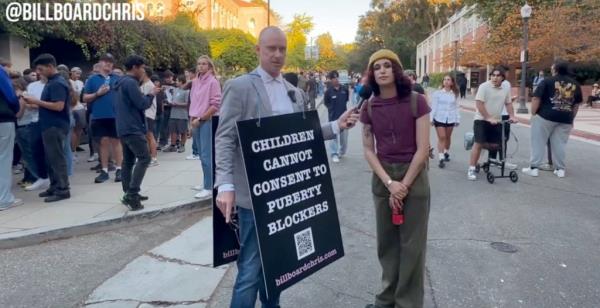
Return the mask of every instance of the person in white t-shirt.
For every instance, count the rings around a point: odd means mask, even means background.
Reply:
[[[153,98],[152,104],[149,108],[145,110],[145,114],[147,127],[146,137],[148,144],[149,150],[151,157],[151,161],[150,166],[155,166],[159,165],[157,158],[157,144],[156,139],[154,135],[157,108],[157,104],[156,97]],[[145,67],[145,74],[142,80],[141,91],[144,96],[150,94],[155,87],[155,83],[158,79],[156,76],[154,81],[151,77],[153,73],[152,69]]]
[[[79,67],[74,67],[70,69],[69,80],[74,91],[77,99],[77,103],[73,106],[72,111],[73,117],[75,121],[75,125],[72,129],[71,140],[71,150],[74,154],[78,146],[79,146],[81,134],[82,134],[84,129],[87,125],[86,116],[86,110],[85,106],[81,103],[81,94],[84,87],[84,83],[80,80],[82,71]]]
[[[505,72],[503,68],[497,67],[492,70],[489,80],[480,85],[477,92],[476,98],[476,103],[477,111],[474,118],[474,143],[471,154],[470,163],[467,175],[469,180],[476,180],[476,165],[480,157],[482,148],[488,148],[492,145],[496,145],[501,143],[502,133],[502,127],[500,123],[502,119],[502,112],[505,107],[509,114],[509,120],[512,122],[517,122],[511,102],[510,94],[510,90],[502,87],[502,83],[505,79]]]

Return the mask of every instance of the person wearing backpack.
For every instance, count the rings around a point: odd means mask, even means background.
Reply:
[[[534,177],[538,177],[538,169],[542,164],[546,154],[546,146],[549,140],[552,156],[552,161],[555,169],[554,174],[560,178],[565,177],[565,165],[566,147],[573,124],[579,108],[579,104],[583,102],[583,98],[580,85],[575,80],[568,76],[568,63],[562,60],[558,60],[551,66],[553,77],[545,79],[540,83],[534,92],[531,109],[531,152],[530,167],[521,169],[523,173]]]
[[[430,190],[427,171],[427,163],[429,158],[430,110],[425,96],[412,91],[412,82],[403,72],[403,68],[398,56],[390,50],[383,49],[374,53],[369,59],[368,72],[368,84],[375,95],[362,107],[360,120],[363,124],[363,146],[365,157],[373,171],[372,186],[373,199],[375,204],[377,239],[377,250],[382,270],[382,290],[376,295],[374,304],[369,304],[366,308],[385,307],[423,307],[425,254],[430,201]]]

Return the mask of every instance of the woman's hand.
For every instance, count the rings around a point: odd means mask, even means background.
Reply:
[[[194,128],[196,128],[200,126],[200,119],[198,118],[194,118],[191,122],[191,126]]]
[[[402,182],[392,181],[393,182],[389,185],[388,189],[393,197],[397,199],[402,200],[408,195],[408,187],[404,184]]]
[[[390,196],[389,201],[389,205],[392,210],[396,209],[399,211],[401,211],[403,207],[403,201],[395,198],[396,197]]]

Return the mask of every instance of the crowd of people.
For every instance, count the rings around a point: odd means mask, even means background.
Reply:
[[[123,60],[124,68],[116,67],[114,57],[110,54],[102,55],[85,81],[81,81],[83,71],[77,67],[69,68],[64,64],[57,65],[55,57],[49,54],[42,54],[33,61],[33,67],[20,73],[13,71],[9,62],[1,61],[2,92],[0,106],[0,123],[7,128],[2,130],[2,182],[0,186],[0,211],[23,204],[22,199],[16,199],[12,191],[12,174],[23,173],[23,179],[17,182],[25,191],[42,191],[39,195],[47,203],[71,198],[69,178],[73,173],[73,164],[80,161],[77,153],[85,151],[80,147],[83,138],[88,143],[90,156],[87,162],[98,162],[91,170],[98,173],[92,181],[99,184],[111,179],[122,184],[124,194],[120,201],[131,210],[143,209],[141,201],[148,200],[147,196],[140,195],[140,186],[147,167],[158,166],[158,151],[184,153],[187,139],[192,137],[192,154],[185,159],[201,161],[204,175],[203,184],[191,187],[197,191],[195,198],[207,198],[212,192],[211,118],[220,109],[221,87],[215,75],[215,66],[208,56],[199,57],[196,68],[186,70],[185,75],[175,76],[169,69],[160,76],[147,66],[143,58],[135,55]]]

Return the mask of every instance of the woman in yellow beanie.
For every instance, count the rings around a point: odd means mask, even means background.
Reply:
[[[389,50],[384,49],[374,53],[369,59],[368,72],[368,83],[375,95],[362,107],[360,120],[363,124],[363,144],[365,157],[373,171],[372,190],[376,213],[377,245],[378,256],[382,269],[382,291],[376,295],[375,302],[366,307],[423,307],[425,253],[429,212],[430,192],[426,166],[429,154],[429,134],[430,130],[429,115],[430,109],[424,96],[412,91],[411,79],[404,75],[402,65],[397,55]]]

